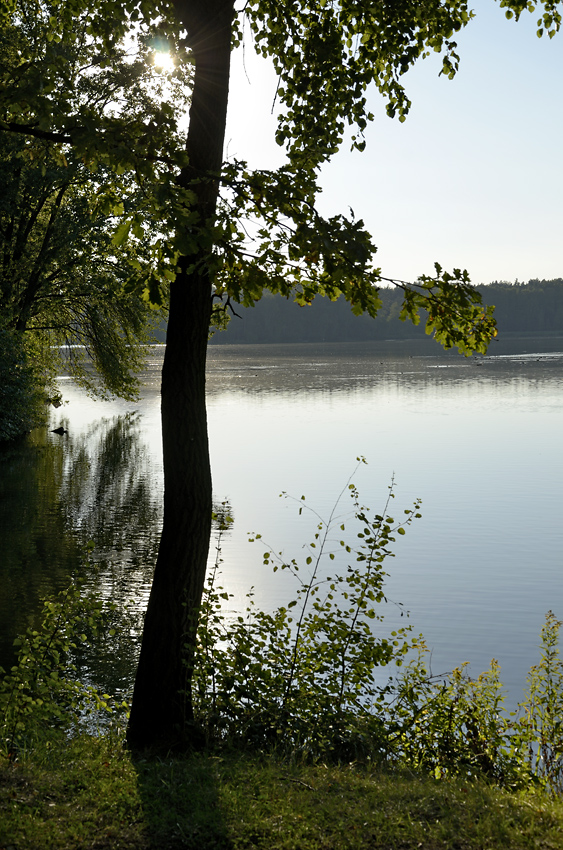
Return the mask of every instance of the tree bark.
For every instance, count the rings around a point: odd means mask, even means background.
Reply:
[[[191,697],[191,671],[198,612],[204,585],[211,527],[212,495],[205,394],[206,353],[212,302],[212,283],[206,262],[210,249],[202,243],[196,254],[183,258],[180,272],[171,287],[168,329],[162,375],[162,431],[164,470],[164,512],[162,536],[146,615],[127,737],[129,744],[137,748],[187,746],[196,742]],[[187,144],[189,163],[179,179],[196,193],[201,232],[214,221],[218,191],[217,176],[221,170],[227,109],[232,25],[234,0],[177,0],[176,11],[187,32],[196,63]]]

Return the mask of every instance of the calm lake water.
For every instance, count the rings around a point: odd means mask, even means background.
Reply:
[[[491,356],[467,359],[443,352],[431,342],[280,346],[212,346],[209,353],[208,404],[215,501],[228,500],[235,522],[222,544],[223,584],[235,596],[229,607],[240,610],[252,585],[258,605],[270,608],[288,601],[291,591],[283,576],[262,567],[263,543],[248,544],[248,532],[260,532],[269,547],[304,560],[317,518],[299,513],[296,501],[278,497],[282,490],[299,500],[302,495],[320,516],[328,516],[362,454],[369,462],[353,475],[363,503],[379,513],[395,478],[394,517],[421,497],[423,515],[394,546],[396,557],[388,561],[387,597],[407,610],[415,633],[422,632],[433,651],[432,668],[436,674],[468,660],[475,676],[497,657],[511,705],[521,697],[528,668],[538,660],[538,636],[547,609],[563,619],[563,524],[561,517],[563,478],[563,338],[512,340],[491,346]],[[96,544],[87,582],[122,605],[131,600],[127,637],[98,674],[105,686],[127,691],[133,674],[138,630],[156,556],[162,492],[159,420],[159,375],[162,348],[148,356],[140,402],[92,402],[70,379],[60,378],[66,405],[52,414],[49,428],[35,433],[24,442],[0,455],[0,664],[9,663],[13,636],[35,619],[39,597],[62,588],[80,569],[80,547],[89,539]],[[405,621],[398,606],[390,604],[382,628],[384,632]],[[346,494],[338,511],[346,516],[352,507]],[[61,438],[48,430],[62,424],[69,432]]]

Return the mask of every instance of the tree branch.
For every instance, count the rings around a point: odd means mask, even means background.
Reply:
[[[56,132],[43,130],[31,124],[18,124],[14,122],[0,122],[0,128],[18,134],[32,136],[43,140],[62,143],[72,144],[73,140],[72,136]]]

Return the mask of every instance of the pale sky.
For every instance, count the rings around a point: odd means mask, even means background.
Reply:
[[[347,145],[323,171],[321,211],[329,216],[353,208],[357,218],[363,218],[378,247],[378,261],[385,276],[413,280],[421,273],[432,273],[434,260],[446,268],[467,268],[474,284],[502,280],[563,277],[563,34],[538,40],[534,30],[538,14],[525,13],[519,23],[507,20],[495,0],[474,0],[475,19],[457,37],[461,68],[453,81],[438,76],[440,62],[433,55],[404,77],[413,106],[405,124],[386,117],[383,99],[374,91],[369,102],[376,119],[368,130],[366,152],[350,153]],[[282,162],[282,154],[273,141],[275,118],[270,112],[277,80],[269,66],[256,57],[249,39],[244,51],[237,52],[232,77],[226,154],[247,159],[255,167],[274,167]]]

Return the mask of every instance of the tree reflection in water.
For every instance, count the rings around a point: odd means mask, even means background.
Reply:
[[[138,417],[133,413],[96,421],[86,434],[75,436],[65,421],[69,433],[61,436],[42,429],[0,455],[0,665],[6,668],[14,661],[13,638],[38,620],[42,598],[64,589],[73,578],[84,578],[86,588],[117,604],[115,638],[105,638],[103,646],[87,647],[80,661],[83,675],[109,692],[124,692],[129,688],[136,661],[138,636],[157,551],[162,500],[160,475],[151,464],[149,453],[145,450]],[[95,545],[88,561],[84,552],[90,540]]]

